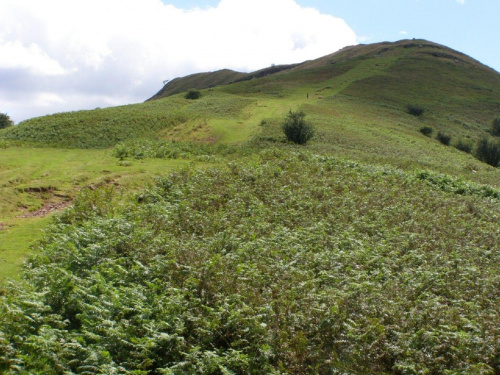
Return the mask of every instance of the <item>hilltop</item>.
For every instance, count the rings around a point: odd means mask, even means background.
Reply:
[[[346,47],[339,51],[314,60],[296,64],[274,66],[249,73],[236,72],[228,69],[224,69],[216,72],[199,73],[174,79],[166,84],[161,90],[148,100],[154,100],[170,96],[193,89],[204,89],[274,75],[284,72],[288,73],[292,72],[311,71],[322,68],[323,75],[315,77],[323,79],[343,74],[357,64],[345,65],[346,62],[355,60],[380,59],[384,60],[391,57],[398,60],[403,59],[411,59],[429,62],[429,69],[433,64],[432,58],[436,58],[441,62],[446,62],[476,68],[491,73],[491,77],[498,76],[497,72],[474,59],[462,53],[441,45],[424,40],[413,40],[403,40],[395,43],[387,42],[365,45],[359,45]],[[344,64],[339,67],[334,68],[329,65]],[[381,72],[374,71],[374,76]],[[491,83],[498,82],[498,78]],[[325,68],[329,73],[325,72]]]

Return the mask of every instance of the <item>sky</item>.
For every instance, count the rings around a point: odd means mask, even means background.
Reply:
[[[54,113],[143,102],[161,89],[164,81],[194,73],[227,68],[247,72],[278,64],[296,63],[325,56],[349,45],[416,38],[421,38],[445,45],[469,55],[500,72],[500,0],[0,0],[0,113],[6,113],[17,123],[29,118]]]

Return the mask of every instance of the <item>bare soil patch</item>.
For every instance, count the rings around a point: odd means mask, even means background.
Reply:
[[[43,207],[35,211],[31,212],[18,216],[20,218],[25,218],[44,217],[55,211],[61,210],[67,207],[71,204],[71,201],[65,201],[63,202],[54,203],[52,202],[46,202],[43,206]]]

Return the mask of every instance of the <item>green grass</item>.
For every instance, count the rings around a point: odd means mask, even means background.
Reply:
[[[186,128],[188,124],[205,122],[215,120],[238,118],[244,108],[252,103],[251,99],[214,92],[209,92],[204,94],[202,98],[194,101],[185,99],[180,95],[170,98],[145,103],[126,106],[58,114],[33,119],[22,122],[17,126],[0,133],[0,137],[9,140],[19,140],[54,146],[85,148],[106,148],[128,139],[135,139],[143,137],[155,137],[162,132],[175,131],[178,126]]]
[[[44,218],[28,218],[3,222],[3,226],[0,231],[0,282],[10,279],[19,279],[21,267],[26,259],[27,254],[29,254],[32,246],[36,245],[43,235],[43,231],[51,221],[49,216]]]
[[[156,159],[138,160],[121,163],[107,150],[89,150],[19,147],[11,147],[0,150],[0,279],[18,276],[22,260],[28,252],[29,244],[40,237],[41,230],[45,228],[49,221],[43,217],[45,213],[39,212],[45,207],[55,207],[66,202],[70,203],[81,189],[91,186],[112,185],[122,191],[132,191],[141,187],[155,176],[163,174],[173,169],[187,165],[188,160],[160,160]]]

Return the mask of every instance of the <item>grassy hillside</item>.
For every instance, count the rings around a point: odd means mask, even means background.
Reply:
[[[458,142],[473,144],[484,136],[492,140],[491,121],[500,116],[500,74],[467,56],[431,42],[414,40],[349,47],[321,59],[241,75],[228,71],[190,76],[167,84],[159,96],[167,96],[141,104],[39,117],[0,132],[0,275],[17,277],[21,260],[30,254],[22,274],[24,283],[0,284],[0,373],[71,374],[377,374],[500,374],[499,297],[500,170],[453,146]],[[304,147],[287,143],[280,125],[290,109],[303,111],[316,134]],[[202,98],[188,101],[183,94],[167,91],[201,88]],[[452,138],[448,147],[436,139],[438,132]],[[409,114],[408,105],[423,109],[422,115]],[[422,127],[433,128],[430,137],[421,133]]]
[[[142,187],[156,176],[161,175],[173,169],[196,162],[197,165],[203,165],[207,163],[184,160],[180,154],[178,159],[168,161],[155,159],[127,161],[121,162],[107,150],[91,150],[38,148],[14,146],[0,149],[0,281],[10,278],[18,278],[21,266],[31,245],[42,236],[42,232],[50,222],[50,216],[63,210],[70,205],[80,191],[101,187],[111,187],[122,195]]]
[[[458,155],[455,150],[440,148],[434,152],[437,143],[417,132],[423,126],[434,128],[433,138],[439,131],[452,137],[452,145],[461,140],[473,143],[483,136],[487,136],[491,121],[500,114],[500,74],[472,59],[448,48],[419,40],[350,47],[331,55],[295,66],[279,67],[246,75],[255,78],[203,90],[203,97],[197,101],[187,100],[180,94],[129,106],[59,114],[28,120],[15,127],[0,132],[0,138],[20,140],[67,147],[94,148],[110,147],[124,140],[144,137],[207,142],[240,143],[258,134],[273,138],[276,127],[289,109],[302,109],[318,129],[318,137],[312,142],[316,149],[404,166],[408,163],[448,171],[443,165],[443,160],[452,162],[458,158],[467,169],[477,171],[483,169],[470,158]],[[187,77],[190,86],[204,85],[209,75]],[[421,106],[426,112],[417,118],[407,113],[407,105]],[[469,173],[455,168],[452,173]],[[483,182],[495,182],[491,179],[480,177]],[[221,71],[222,76],[229,72]]]
[[[186,169],[158,180],[154,186],[135,195],[135,200],[124,206],[113,205],[106,191],[86,192],[53,226],[24,273],[34,289],[7,289],[8,294],[17,298],[3,298],[0,320],[4,332],[0,344],[0,370],[12,369],[15,363],[31,373],[56,374],[59,367],[70,373],[213,374],[445,374],[494,374],[499,367],[498,308],[500,286],[498,245],[499,241],[500,192],[429,173],[414,174],[311,154],[300,148],[268,149],[248,159],[201,171]]]

